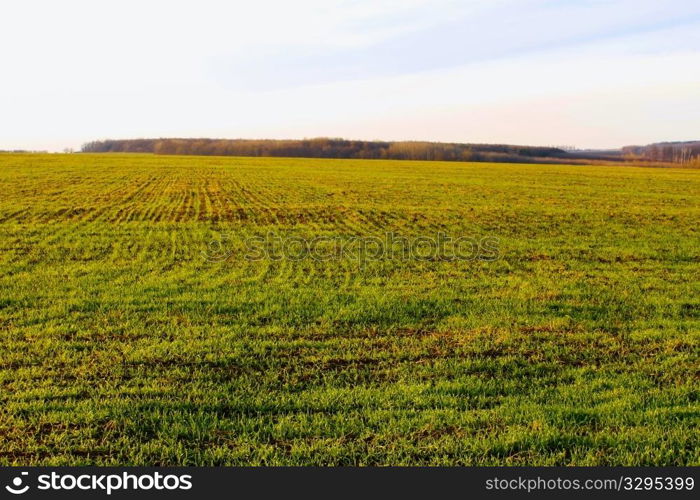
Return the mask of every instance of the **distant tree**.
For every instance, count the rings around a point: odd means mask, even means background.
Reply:
[[[161,138],[157,139],[109,140],[87,142],[82,147],[82,152],[96,152],[151,153],[167,155],[190,155],[257,156],[290,157],[342,158],[420,160],[461,161],[531,161],[536,158],[557,157],[565,157],[567,153],[557,148],[496,145],[407,141],[390,142],[380,141],[356,141],[334,138],[314,138],[299,140],[275,140],[211,139],[202,138],[196,139]]]

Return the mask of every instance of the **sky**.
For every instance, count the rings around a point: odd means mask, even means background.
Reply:
[[[342,0],[251,1],[5,0],[0,5],[0,149],[34,149],[56,151],[79,147],[88,140],[157,137],[280,138],[341,137],[356,139],[409,140],[546,145],[605,148],[667,140],[700,140],[700,2],[693,0]]]

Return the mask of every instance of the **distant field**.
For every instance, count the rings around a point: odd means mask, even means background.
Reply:
[[[287,465],[466,464],[489,465],[700,465],[700,170],[422,162],[112,155],[0,155],[0,464]],[[389,232],[412,242],[445,236],[487,243],[471,258],[449,258],[437,254],[379,255],[372,246]],[[334,253],[337,242],[365,242],[347,254]],[[299,246],[312,241],[326,252],[318,259]],[[289,243],[288,253],[275,251],[276,240]]]

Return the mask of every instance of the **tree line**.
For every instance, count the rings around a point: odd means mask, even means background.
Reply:
[[[122,153],[149,153],[171,155],[205,155],[228,156],[280,157],[335,158],[422,160],[453,161],[500,161],[517,162],[532,161],[536,158],[551,158],[566,157],[566,152],[560,149],[551,147],[542,147],[408,141],[393,142],[381,141],[367,141],[325,138],[294,140],[204,139],[184,139],[163,138],[153,139],[104,140],[89,142],[83,145],[82,152],[97,153],[115,152]]]
[[[656,143],[644,146],[627,146],[617,150],[588,150],[566,151],[560,148],[493,144],[449,143],[419,141],[368,141],[327,138],[317,138],[297,140],[179,138],[102,140],[89,142],[83,145],[81,151],[88,153],[147,153],[169,155],[330,158],[447,161],[551,163],[566,163],[577,164],[591,162],[606,164],[623,162],[634,163],[681,164],[700,167],[700,141]]]
[[[700,141],[687,141],[685,142],[668,142],[656,143],[644,146],[627,146],[622,148],[622,152],[625,158],[633,160],[636,159],[661,162],[666,162],[686,164],[700,164]]]

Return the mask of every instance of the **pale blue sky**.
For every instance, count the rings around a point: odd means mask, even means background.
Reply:
[[[297,138],[314,136],[575,145],[581,147],[607,147],[664,140],[700,139],[700,2],[685,0],[656,1],[644,0],[459,0],[320,0],[237,2],[201,1],[24,1],[5,1],[0,8],[3,22],[0,39],[4,71],[0,80],[0,148],[60,149],[94,139],[164,136],[271,137]]]
[[[319,43],[268,47],[268,64],[261,64],[257,54],[228,54],[212,69],[219,79],[232,86],[241,85],[253,88],[282,88],[288,86],[406,74],[461,67],[466,65],[506,58],[524,58],[556,49],[571,48],[607,42],[614,44],[625,39],[638,38],[627,47],[630,53],[662,53],[675,50],[700,49],[700,3],[688,1],[672,3],[639,0],[605,1],[572,0],[568,1],[534,0],[471,2],[438,1],[342,22],[343,30],[358,33],[395,29],[393,34],[350,46]],[[283,68],[283,78],[275,78]]]

